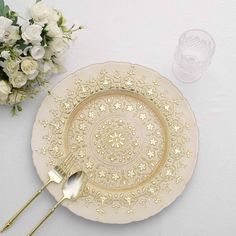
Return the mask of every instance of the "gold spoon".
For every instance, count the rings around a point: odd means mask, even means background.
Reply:
[[[33,235],[40,226],[47,220],[62,203],[66,200],[70,200],[74,201],[78,199],[81,195],[87,182],[87,176],[82,170],[71,175],[66,182],[63,187],[63,192],[64,196],[58,202],[48,213],[41,221],[28,235],[29,236]]]
[[[48,172],[48,180],[25,204],[14,216],[10,219],[0,231],[0,234],[9,228],[10,228],[18,218],[34,200],[39,197],[39,196],[46,188],[49,185],[53,182],[57,184],[61,183],[63,180],[68,174],[71,168],[75,161],[75,157],[71,154],[69,154],[60,164],[56,165],[53,169]]]

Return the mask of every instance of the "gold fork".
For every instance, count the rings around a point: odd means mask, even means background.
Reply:
[[[67,177],[67,176],[73,165],[75,161],[75,157],[71,154],[69,154],[60,164],[55,166],[53,169],[48,172],[48,176],[49,178],[47,182],[33,195],[17,213],[10,219],[0,231],[0,233],[1,233],[8,229],[30,204],[44,191],[47,186],[53,182],[58,184],[61,183],[64,178]]]

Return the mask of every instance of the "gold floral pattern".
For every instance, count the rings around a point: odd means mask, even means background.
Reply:
[[[164,154],[165,144],[165,137],[163,128],[161,122],[153,111],[139,98],[135,98],[128,94],[121,94],[118,90],[111,93],[104,93],[83,104],[81,108],[76,109],[76,113],[67,125],[66,140],[68,140],[68,150],[80,150],[78,154],[80,161],[78,161],[79,165],[87,171],[90,175],[90,181],[94,186],[101,187],[106,189],[133,188],[146,180],[156,169],[161,162]],[[150,122],[152,122],[152,130],[147,127]],[[145,121],[141,117],[145,114]],[[96,163],[92,166],[89,162]],[[91,110],[93,115],[91,117]]]
[[[121,119],[108,119],[97,128],[94,141],[94,146],[95,144],[97,152],[104,160],[108,159],[111,163],[107,163],[110,164],[119,163],[123,163],[131,158],[136,151],[139,145],[138,139],[135,135],[135,128],[126,123]]]
[[[67,95],[62,97],[52,94],[56,106],[50,110],[51,118],[46,120],[41,119],[40,124],[48,133],[42,137],[45,142],[40,151],[42,156],[49,156],[49,165],[54,165],[64,156],[65,152],[74,151],[77,156],[77,163],[74,168],[80,168],[87,172],[89,179],[88,187],[82,200],[88,208],[90,204],[95,205],[97,214],[105,214],[107,206],[117,210],[126,208],[128,214],[133,214],[136,206],[146,206],[149,201],[159,205],[163,202],[162,195],[171,192],[174,185],[182,182],[181,170],[185,165],[187,160],[191,158],[192,153],[188,146],[190,124],[185,122],[182,111],[178,108],[184,100],[180,97],[168,98],[167,91],[161,91],[158,78],[149,83],[142,79],[135,76],[135,66],[131,66],[125,74],[118,71],[111,73],[102,68],[96,77],[85,81],[79,79],[75,73],[74,78],[74,88],[67,91]]]

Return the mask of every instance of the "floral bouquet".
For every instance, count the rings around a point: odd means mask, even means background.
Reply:
[[[26,99],[34,97],[39,92],[39,88],[47,83],[50,75],[59,73],[63,71],[62,61],[62,57],[69,47],[74,32],[82,28],[83,27],[75,28],[75,25],[69,28],[66,27],[64,18],[61,12],[48,6],[41,1],[38,1],[31,7],[29,12],[30,16],[29,20],[22,19],[17,13],[11,10],[4,2],[4,0],[0,0],[0,105],[11,105],[13,115],[22,110],[20,103]],[[20,25],[19,21],[23,21]]]

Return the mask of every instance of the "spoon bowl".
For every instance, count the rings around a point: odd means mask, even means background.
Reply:
[[[70,200],[74,201],[78,199],[81,195],[84,189],[87,182],[87,176],[82,170],[71,175],[65,183],[63,187],[63,190],[64,198]]]

